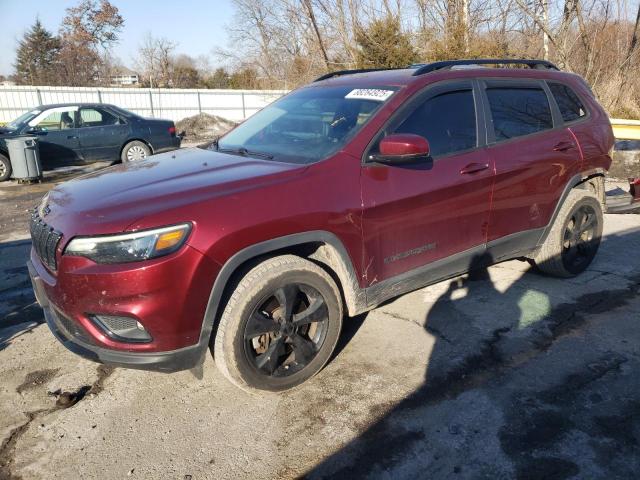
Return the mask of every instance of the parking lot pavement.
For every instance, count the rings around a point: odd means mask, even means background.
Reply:
[[[640,342],[640,215],[606,215],[604,240],[594,265],[580,277],[568,280],[551,279],[532,272],[525,262],[513,261],[408,294],[346,323],[337,355],[321,373],[295,391],[281,395],[250,396],[227,383],[207,357],[202,371],[186,371],[170,375],[104,367],[81,359],[60,346],[42,323],[42,313],[35,304],[24,265],[30,246],[22,219],[7,223],[0,233],[0,451],[0,478],[177,478],[363,478],[635,478],[640,470]],[[18,212],[29,200],[14,201]],[[19,195],[34,194],[38,185]]]

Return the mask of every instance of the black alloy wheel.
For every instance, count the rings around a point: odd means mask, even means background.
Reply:
[[[265,259],[237,275],[237,281],[226,302],[211,345],[216,364],[223,375],[240,388],[253,393],[264,392],[282,392],[300,385],[318,373],[329,360],[336,347],[342,326],[343,315],[343,299],[339,288],[332,276],[320,266],[305,258],[289,254],[285,254]]]
[[[301,371],[316,357],[326,339],[329,315],[326,301],[316,289],[308,285],[300,284],[289,284],[279,288],[258,303],[249,317],[244,330],[245,352],[249,361],[260,374],[270,377],[286,377]]]
[[[566,221],[563,235],[562,252],[562,262],[567,271],[572,272],[581,272],[590,264],[597,252],[599,240],[597,237],[598,221],[598,217],[593,207],[588,204],[584,204],[577,208],[573,213]]]

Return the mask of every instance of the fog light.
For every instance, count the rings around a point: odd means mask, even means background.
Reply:
[[[93,322],[104,331],[107,335],[115,340],[125,342],[142,343],[149,342],[153,339],[141,323],[134,318],[122,316],[98,315],[91,315],[90,317]]]

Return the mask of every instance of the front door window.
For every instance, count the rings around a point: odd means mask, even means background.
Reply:
[[[53,131],[66,130],[75,128],[75,114],[77,110],[77,107],[61,107],[48,110],[43,112],[28,123],[32,127],[37,127],[40,129],[48,131]]]

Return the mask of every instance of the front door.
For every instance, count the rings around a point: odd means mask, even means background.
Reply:
[[[128,135],[129,127],[125,122],[113,113],[106,109],[101,107],[82,107],[79,112],[78,119],[78,128],[80,140],[80,144],[85,161],[112,160],[117,160],[120,154],[120,150],[124,143]]]
[[[80,157],[79,148],[78,133],[75,122],[75,114],[78,109],[77,105],[76,106],[58,107],[44,111],[31,121],[28,126],[38,134],[40,155],[42,165],[44,170],[77,163]]]
[[[377,142],[386,135],[394,133],[410,133],[423,136],[430,144],[431,157],[427,160],[408,165],[383,165],[372,163],[364,163],[362,175],[363,219],[365,282],[368,286],[420,268],[439,260],[446,264],[447,259],[455,255],[456,261],[468,254],[468,261],[472,255],[482,253],[485,245],[493,179],[493,166],[484,148],[484,124],[478,112],[479,99],[470,81],[454,81],[429,87],[393,118],[378,136],[368,154],[376,152]]]

